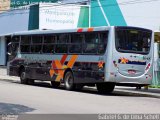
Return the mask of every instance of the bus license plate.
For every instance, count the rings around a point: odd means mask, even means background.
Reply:
[[[131,74],[135,74],[137,72],[134,70],[128,70],[128,73]]]

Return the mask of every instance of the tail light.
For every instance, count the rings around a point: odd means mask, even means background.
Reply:
[[[151,64],[149,63],[148,63],[145,69],[146,70],[148,70],[150,68]]]

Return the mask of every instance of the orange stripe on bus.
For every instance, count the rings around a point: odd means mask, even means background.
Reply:
[[[63,65],[61,64],[59,60],[55,60],[56,69],[57,68],[59,68],[57,69],[62,68]]]
[[[60,69],[59,71],[58,69],[58,76],[57,76],[55,81],[60,81],[62,78],[63,80],[64,70]]]
[[[80,28],[76,31],[78,32],[82,32],[83,30],[84,29]]]
[[[72,67],[74,64],[78,56],[79,55],[73,55],[69,61],[67,65],[69,68],[73,68]]]
[[[55,81],[59,82],[63,77],[59,75],[57,76]]]
[[[52,68],[56,74],[58,73],[57,66],[56,67],[56,62],[57,60],[53,61],[52,62]]]
[[[61,62],[62,66],[64,64],[66,59],[68,55],[63,55],[60,62]]]
[[[95,29],[93,28],[87,28],[89,29],[86,31],[91,32]]]
[[[55,73],[53,69],[50,69],[49,73],[50,71],[50,76],[53,77],[54,73]]]
[[[63,66],[59,60],[55,60],[54,62],[54,66],[53,64],[55,71],[56,75],[57,73],[56,81],[61,81],[59,80],[63,78],[64,70],[62,70]]]
[[[59,81],[62,79],[63,79],[65,69],[70,68],[72,68],[75,62],[78,57],[78,55],[72,55],[70,59],[71,60],[69,60],[67,65],[64,65],[64,64],[66,60],[68,55],[63,55],[61,59],[62,60],[53,60],[52,63],[52,67],[49,72],[51,77],[53,77],[54,74],[57,76],[55,81],[61,82]]]

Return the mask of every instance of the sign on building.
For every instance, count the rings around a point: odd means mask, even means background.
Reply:
[[[62,3],[62,5],[54,3],[52,4],[43,3],[42,5],[40,2],[39,7],[39,29],[69,29],[81,27],[88,27],[89,25],[89,7],[84,5],[82,6],[73,4],[63,5]]]

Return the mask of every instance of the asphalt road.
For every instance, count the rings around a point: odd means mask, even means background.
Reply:
[[[118,91],[115,90],[112,94],[108,95],[102,95],[98,94],[96,90],[91,88],[86,88],[80,92],[63,90],[63,87],[62,87],[58,89],[53,89],[50,85],[49,83],[43,82],[36,82],[36,85],[23,85],[16,81],[0,81],[0,114],[22,114],[26,113],[39,114],[88,114],[111,113],[119,113],[117,114],[126,113],[124,114],[129,113],[127,114],[133,113],[137,114],[138,113],[160,113],[160,99],[158,98],[154,98],[146,96],[133,94],[129,94]]]

